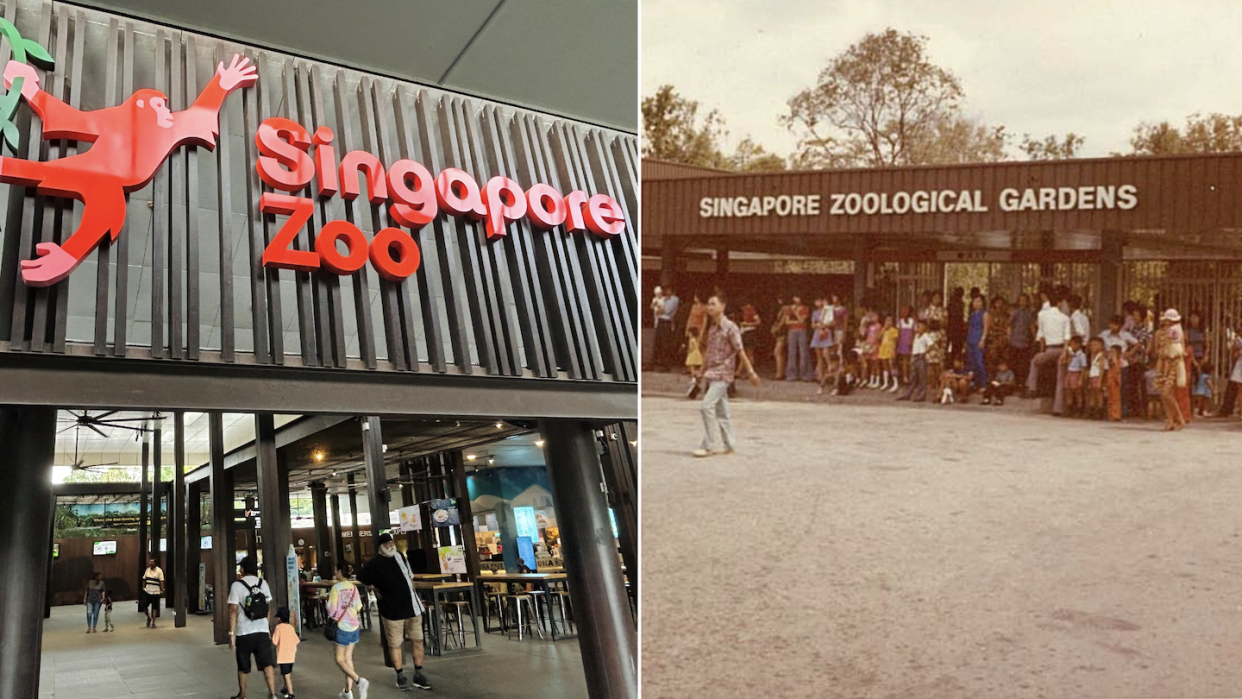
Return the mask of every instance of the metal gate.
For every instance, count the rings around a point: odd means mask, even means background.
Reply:
[[[945,264],[938,262],[888,262],[877,265],[876,273],[878,280],[875,286],[881,308],[897,312],[902,307],[907,305],[916,310],[922,305],[920,295],[927,291],[943,291]]]
[[[1229,344],[1239,328],[1239,321],[1242,317],[1242,261],[1142,261],[1124,263],[1124,298],[1145,303],[1157,313],[1169,308],[1176,308],[1185,320],[1192,311],[1202,314],[1208,338],[1207,360],[1214,365],[1216,377],[1227,377],[1230,369]]]

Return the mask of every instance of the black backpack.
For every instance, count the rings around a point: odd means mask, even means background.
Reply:
[[[267,596],[262,591],[262,580],[258,584],[252,587],[243,581],[238,581],[247,587],[249,593],[244,600],[242,605],[242,609],[246,617],[251,620],[267,619],[269,612],[269,604]]]

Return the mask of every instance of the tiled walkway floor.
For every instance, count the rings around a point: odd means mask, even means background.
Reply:
[[[112,617],[118,631],[85,635],[84,607],[57,607],[45,622],[39,699],[151,699],[173,697],[207,697],[225,699],[236,694],[236,669],[229,647],[213,645],[210,616],[189,616],[186,628],[176,629],[166,614],[159,629],[148,630],[132,602],[116,604]],[[483,634],[483,651],[428,659],[425,670],[434,687],[431,693],[398,691],[393,671],[384,667],[376,631],[364,632],[355,653],[356,670],[373,682],[369,697],[468,697],[480,699],[569,698],[586,697],[585,677],[577,641],[507,640],[502,634]],[[297,699],[334,699],[343,687],[343,677],[333,660],[330,645],[317,631],[307,631],[299,650],[293,676]],[[250,699],[267,699],[261,672],[250,674]]]

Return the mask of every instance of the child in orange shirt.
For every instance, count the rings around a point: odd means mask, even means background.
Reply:
[[[272,635],[272,640],[276,647],[277,662],[284,682],[282,694],[286,699],[294,699],[293,686],[291,675],[295,660],[297,647],[300,642],[297,632],[290,623],[290,610],[286,607],[280,607],[277,611],[277,616],[279,620]]]
[[[1108,415],[1110,421],[1120,421],[1122,416],[1121,386],[1122,382],[1122,353],[1120,345],[1113,345],[1109,351],[1109,360],[1106,372],[1106,384]]]

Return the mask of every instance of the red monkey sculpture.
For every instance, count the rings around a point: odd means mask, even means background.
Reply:
[[[43,122],[43,139],[69,139],[93,144],[84,153],[46,162],[0,157],[0,182],[36,187],[41,194],[76,199],[84,204],[80,226],[62,246],[51,242],[36,245],[39,258],[21,261],[22,277],[27,286],[50,286],[67,277],[107,234],[115,241],[119,234],[126,215],[126,194],[144,187],[171,153],[185,143],[213,149],[219,132],[218,112],[228,92],[255,84],[258,78],[256,68],[248,64],[249,59],[235,54],[227,68],[221,61],[215,75],[190,108],[173,114],[169,109],[167,96],[158,90],[139,89],[120,106],[82,113],[39,88],[37,76],[31,66],[10,60],[2,76],[6,89],[18,75],[25,78],[21,93]]]

